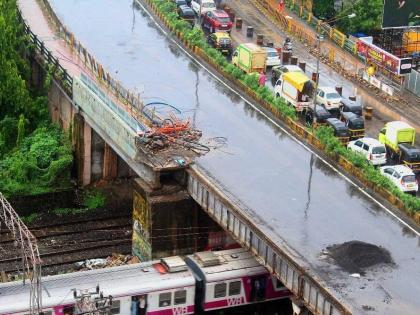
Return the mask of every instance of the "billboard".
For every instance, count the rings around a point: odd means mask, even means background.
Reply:
[[[364,59],[365,59],[367,63],[371,63],[375,64],[384,69],[397,75],[407,74],[411,72],[412,58],[399,58],[386,51],[371,43],[371,38],[367,37],[368,38],[359,38],[356,43],[356,47],[358,55]]]
[[[384,0],[383,16],[382,23],[382,28],[400,28],[418,26],[420,27],[420,0]]]

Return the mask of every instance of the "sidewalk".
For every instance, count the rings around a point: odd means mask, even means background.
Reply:
[[[346,71],[342,69],[335,64],[328,61],[328,58],[321,58],[321,61],[349,80],[358,87],[359,93],[361,90],[368,95],[370,99],[375,100],[378,106],[374,106],[376,110],[395,120],[400,119],[405,120],[417,128],[418,132],[420,129],[420,98],[406,91],[401,95],[391,97],[383,93],[377,91],[355,75],[359,69],[364,68],[364,63],[356,57],[335,44],[328,39],[322,42],[322,53],[327,56],[333,56],[334,60],[339,62],[344,65],[343,67]],[[244,2],[243,6],[248,6],[254,10],[258,9],[266,18],[272,22],[280,33],[286,31],[287,21],[285,17],[288,16],[292,18],[294,26],[291,33],[293,37],[301,38],[306,48],[306,51],[312,54],[315,46],[316,31],[308,25],[292,12],[286,8],[282,14],[277,14],[277,10],[278,0],[272,0],[258,1],[252,0],[245,4]],[[229,6],[236,7],[235,0],[229,0]],[[261,3],[266,3],[269,5],[268,10],[262,7]]]

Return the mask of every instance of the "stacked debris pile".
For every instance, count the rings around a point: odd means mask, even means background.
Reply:
[[[138,263],[141,261],[135,256],[129,255],[125,255],[113,253],[113,254],[105,259],[101,258],[97,259],[90,259],[75,263],[76,269],[78,271],[90,270],[95,269],[99,269],[118,266]]]
[[[154,153],[161,151],[168,148],[184,149],[193,151],[198,154],[203,154],[209,152],[210,149],[206,146],[198,142],[202,136],[202,132],[190,126],[189,120],[183,121],[177,119],[174,115],[170,115],[170,118],[165,119],[160,124],[155,126],[146,132],[139,132],[136,141],[137,148],[143,148]]]
[[[392,258],[389,252],[385,249],[379,246],[359,241],[351,241],[340,244],[338,244],[327,247],[327,253],[341,268],[350,273],[357,273],[363,275],[365,270],[370,267],[381,264],[393,264]]]

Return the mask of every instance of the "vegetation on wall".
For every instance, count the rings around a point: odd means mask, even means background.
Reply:
[[[23,31],[22,25],[19,21],[16,0],[0,0],[0,176],[0,191],[7,196],[26,194],[34,194],[53,190],[68,185],[72,160],[71,147],[67,139],[57,126],[53,126],[49,118],[47,104],[46,91],[32,90],[28,84],[31,74],[31,70],[26,55],[28,54],[30,45]]]

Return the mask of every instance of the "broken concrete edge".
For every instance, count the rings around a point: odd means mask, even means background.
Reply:
[[[358,84],[356,77],[354,81],[350,78],[354,75],[348,74],[349,80],[356,84],[357,88],[363,91],[365,97],[371,98],[371,103],[373,103],[376,110],[382,114],[394,120],[400,120],[404,121],[408,123],[414,127],[419,134],[420,132],[420,124],[404,116],[393,109],[388,108],[385,104],[387,103],[387,95],[382,92],[383,91],[378,90],[380,96],[382,100],[382,102],[376,99],[378,95],[372,95],[371,92],[372,89],[376,89],[376,87],[366,82],[368,88]],[[290,30],[283,28],[278,20],[277,22],[277,17],[269,10],[260,6],[254,1],[250,1],[254,6],[258,10],[270,20],[274,24],[278,27],[292,36],[294,36],[294,34],[290,32]],[[349,51],[344,50],[333,41],[331,43],[335,46],[340,49],[342,53],[349,54]],[[332,69],[335,70],[329,62],[322,62],[326,65]],[[345,69],[340,66],[344,72],[348,72]],[[267,1],[263,0],[263,2],[268,6]],[[311,50],[309,52],[316,57]],[[323,61],[322,56],[321,56],[320,60]],[[351,54],[350,56],[354,58]]]
[[[216,195],[222,205],[227,208],[245,224],[256,235],[279,253],[281,253],[282,259],[286,260],[291,265],[300,273],[300,279],[304,279],[317,287],[317,288],[324,296],[329,298],[334,306],[340,310],[340,314],[345,315],[350,315],[349,306],[345,305],[345,302],[338,299],[331,293],[328,285],[315,274],[311,272],[311,268],[299,252],[296,251],[285,242],[282,242],[281,247],[268,237],[258,228],[257,223],[262,219],[253,217],[253,212],[249,208],[236,198],[226,189],[222,190],[216,180],[212,178],[210,174],[196,164],[195,166],[187,170],[188,176],[197,180],[203,185],[210,194]],[[268,264],[260,261],[259,254],[251,245],[243,243],[245,242],[230,232],[231,237],[240,244],[251,251],[255,256],[257,260],[261,263],[273,274],[278,276],[277,272]],[[295,296],[311,311],[317,311],[304,301],[303,297],[298,294]],[[210,217],[212,217],[217,223],[217,219],[211,211],[206,211]],[[299,285],[297,290],[301,293],[301,285]],[[205,207],[208,208],[209,205],[207,200]]]

